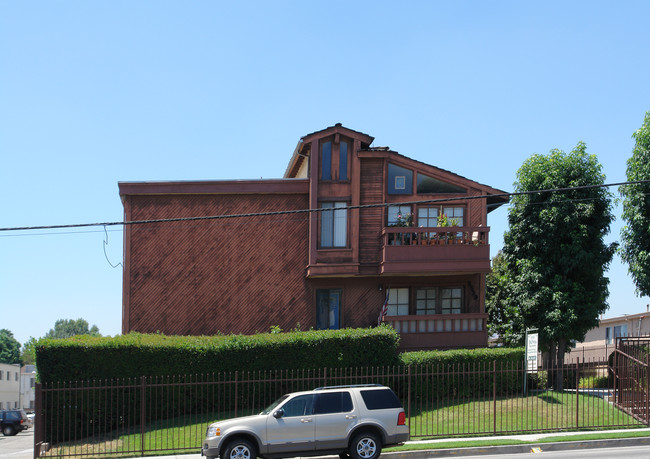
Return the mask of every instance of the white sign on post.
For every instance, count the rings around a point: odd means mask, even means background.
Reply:
[[[538,334],[535,329],[533,333],[527,332],[526,337],[526,349],[527,371],[530,372],[536,372],[538,367]]]

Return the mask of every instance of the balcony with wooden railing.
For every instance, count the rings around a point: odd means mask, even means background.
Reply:
[[[488,239],[489,227],[385,227],[381,233],[382,241],[382,258],[380,270],[381,274],[412,274],[438,272],[447,274],[451,273],[490,272],[490,256]]]
[[[400,349],[437,349],[467,347],[484,347],[487,342],[487,321],[488,315],[484,313],[460,313],[456,314],[414,315],[390,316],[384,316],[384,322],[392,326],[400,335]]]

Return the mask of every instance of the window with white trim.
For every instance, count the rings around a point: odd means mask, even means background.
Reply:
[[[390,288],[389,293],[387,313],[388,316],[392,316],[409,315],[409,288]]]

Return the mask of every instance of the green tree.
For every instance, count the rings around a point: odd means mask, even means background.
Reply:
[[[622,217],[626,224],[621,231],[621,245],[620,254],[623,261],[628,264],[628,270],[635,282],[637,294],[643,296],[650,295],[650,183],[639,183],[622,186],[619,191],[623,197],[623,212]],[[635,181],[650,180],[650,112],[647,112],[642,126],[632,136],[636,142],[631,156],[627,161],[627,168],[626,172],[627,180],[631,182]]]
[[[12,332],[6,329],[0,329],[0,362],[3,363],[13,364],[20,363],[20,344],[14,337]]]
[[[35,350],[37,341],[34,337],[30,337],[28,341],[24,343],[21,352],[20,358],[23,365],[31,365],[35,364]]]
[[[604,241],[614,217],[612,213],[612,195],[606,188],[592,186],[604,184],[605,177],[595,155],[587,155],[585,143],[580,142],[569,154],[553,149],[548,156],[534,155],[525,161],[517,173],[516,192],[527,193],[514,196],[509,213],[509,229],[504,236],[504,251],[510,283],[511,299],[519,309],[525,326],[539,329],[540,346],[551,364],[561,363],[571,340],[582,341],[587,331],[598,325],[598,316],[606,311],[609,280],[604,275],[616,249],[616,244],[607,245]],[[556,389],[562,389],[562,374],[559,370],[552,380]],[[574,189],[563,191],[531,192],[569,187]]]
[[[492,259],[492,272],[486,276],[486,311],[488,314],[488,332],[491,336],[496,334],[506,347],[523,346],[525,337],[525,327],[519,309],[516,304],[511,298],[509,273],[507,267],[504,257],[503,252],[499,251],[496,256]]]
[[[95,325],[89,328],[89,324],[85,319],[80,318],[76,320],[70,319],[61,319],[56,321],[53,329],[49,330],[44,337],[47,338],[52,338],[56,339],[67,338],[78,335],[82,335],[101,336],[98,327]]]

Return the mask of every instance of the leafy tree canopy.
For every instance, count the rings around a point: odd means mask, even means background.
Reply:
[[[22,348],[20,357],[23,365],[31,365],[35,364],[35,352],[37,341],[34,337],[30,337],[28,341],[24,343]]]
[[[492,272],[487,275],[486,280],[486,311],[488,314],[488,333],[491,335],[498,335],[501,342],[507,347],[515,347],[524,345],[525,333],[525,327],[518,307],[516,302],[512,301],[512,293],[510,289],[510,283],[509,274],[504,257],[503,252],[499,251],[496,256],[492,259]]]
[[[3,363],[13,364],[20,363],[20,344],[14,337],[12,332],[6,329],[0,329],[0,362]]]
[[[650,182],[620,186],[620,192],[623,197],[623,212],[622,217],[626,224],[621,231],[621,257],[628,265],[628,270],[634,280],[638,295],[650,295]],[[650,112],[647,112],[642,126],[633,135],[635,145],[631,157],[627,160],[626,181],[635,181],[650,180]]]
[[[98,327],[95,325],[89,328],[89,324],[85,319],[80,318],[76,320],[70,319],[61,319],[56,321],[53,329],[49,330],[44,337],[56,339],[68,338],[73,336],[80,335],[101,336]]]
[[[509,278],[510,305],[519,308],[525,326],[539,329],[541,348],[547,350],[553,361],[563,359],[567,344],[572,340],[582,341],[587,331],[597,325],[599,315],[607,310],[608,281],[604,275],[616,248],[615,244],[608,245],[603,241],[614,218],[612,211],[612,195],[606,188],[587,186],[604,184],[605,178],[595,155],[587,154],[585,144],[581,142],[568,154],[559,150],[552,150],[549,155],[534,155],[525,161],[517,173],[516,192],[523,192],[560,188],[587,187],[572,190],[514,195],[509,213],[509,229],[504,236],[504,255]]]

